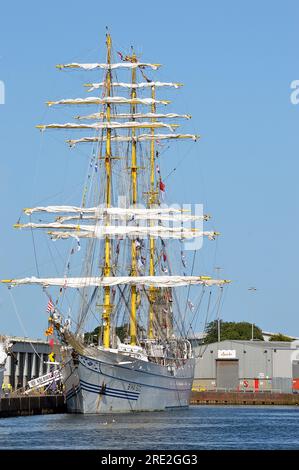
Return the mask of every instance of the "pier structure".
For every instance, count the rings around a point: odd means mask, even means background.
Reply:
[[[48,356],[51,351],[48,343],[46,340],[38,339],[33,339],[24,337],[10,336],[6,336],[11,345],[5,365],[4,378],[4,384],[10,384],[13,390],[25,388],[28,382],[33,379],[44,375],[57,367],[55,364],[51,366]],[[59,355],[59,348],[56,346],[56,354]]]
[[[60,394],[61,395],[47,395],[25,396],[17,396],[4,398],[0,398],[0,418],[36,415],[51,414],[66,413],[66,404],[64,395]]]

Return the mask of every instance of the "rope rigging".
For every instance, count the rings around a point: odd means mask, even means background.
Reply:
[[[171,335],[180,338],[186,338],[192,329],[203,300],[205,290],[203,286],[197,307],[190,300],[191,280],[188,286],[186,299],[174,288],[160,287],[147,288],[132,284],[131,288],[122,287],[112,288],[108,282],[103,289],[88,286],[88,278],[95,276],[108,277],[113,276],[147,276],[149,264],[151,276],[162,276],[166,273],[173,277],[177,264],[182,275],[186,276],[187,267],[183,249],[180,259],[175,259],[176,240],[167,241],[152,234],[144,240],[135,235],[124,239],[123,243],[112,239],[108,230],[102,240],[97,239],[98,232],[84,238],[80,231],[88,217],[83,216],[83,211],[76,218],[79,226],[68,226],[76,231],[67,248],[67,255],[64,260],[63,275],[55,302],[55,308],[61,311],[69,309],[69,317],[76,320],[76,334],[79,335],[91,317],[99,324],[99,315],[102,330],[104,347],[108,347],[117,322],[126,317],[130,325],[131,345],[138,344],[138,338],[134,339],[134,328],[148,329],[148,323],[153,322],[157,337],[167,342]],[[103,205],[112,208],[122,204],[115,200],[120,195],[125,197],[125,208],[131,202],[135,207],[142,200],[148,208],[163,205],[166,195],[166,182],[190,153],[191,145],[164,179],[160,167],[161,156],[170,148],[159,141],[166,136],[155,134],[156,124],[163,125],[173,131],[177,126],[155,120],[156,104],[169,103],[156,99],[156,86],[177,86],[180,84],[155,82],[148,75],[144,67],[158,68],[153,64],[142,64],[132,48],[128,54],[116,51],[122,63],[113,65],[111,58],[115,53],[108,33],[107,38],[107,64],[81,64],[82,68],[89,66],[103,68],[102,82],[93,85],[91,89],[99,89],[97,97],[90,99],[96,102],[96,122],[105,126],[90,126],[70,124],[61,125],[53,124],[39,127],[54,127],[93,128],[93,135],[80,203],[82,209]],[[129,119],[123,114],[134,126],[129,126],[123,135],[124,129],[112,122],[120,114],[116,102],[130,104]],[[68,279],[72,271],[79,272],[83,282],[73,295],[68,292],[63,279]],[[54,251],[47,240],[49,255],[56,272],[59,272],[57,258],[63,258],[54,243]],[[130,83],[120,83],[116,67],[131,67]],[[62,225],[68,217],[57,217],[57,226],[46,219],[43,225],[64,230],[69,227]],[[145,104],[151,104],[150,122],[136,121],[136,116],[146,117],[147,113],[140,112]],[[31,231],[36,271],[39,278],[40,274],[33,228],[38,228],[36,223]],[[48,104],[86,104],[88,99],[50,101]],[[145,127],[149,128],[152,141],[147,144],[138,139]],[[128,98],[122,97],[124,101],[117,101],[119,93],[113,89],[120,86],[126,87]],[[124,220],[129,225],[139,227],[143,222],[133,216],[131,220]],[[112,221],[117,225],[110,213],[103,216],[103,224],[109,225]],[[191,267],[191,277],[195,269],[196,252],[194,249]],[[63,69],[74,66],[80,70],[80,64],[73,63],[58,67]],[[183,116],[175,114],[156,114],[168,118]],[[124,142],[114,140],[124,136],[132,139]],[[206,321],[211,307],[211,295],[210,291]],[[95,227],[99,225],[100,218],[94,215]],[[155,224],[164,228],[162,217]],[[90,115],[76,117],[80,119],[92,119]],[[53,241],[60,237],[53,232],[52,237]],[[152,98],[145,102],[150,89]],[[189,135],[181,135],[181,137],[196,137]],[[104,290],[104,301],[100,302]],[[86,159],[86,154],[79,151]],[[148,219],[147,225],[152,226]]]

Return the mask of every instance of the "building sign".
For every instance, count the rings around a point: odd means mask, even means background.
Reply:
[[[218,359],[235,359],[236,357],[236,350],[218,350]]]
[[[37,388],[42,387],[49,384],[54,381],[57,381],[62,379],[62,375],[60,369],[59,371],[58,369],[45,375],[32,380],[28,382],[28,386],[31,388]]]

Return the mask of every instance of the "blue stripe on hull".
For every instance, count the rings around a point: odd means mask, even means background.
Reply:
[[[120,398],[128,399],[133,400],[137,400],[140,393],[130,392],[113,388],[107,386],[105,387],[99,386],[92,384],[86,382],[82,380],[80,380],[81,388],[84,390],[99,394],[104,395]]]
[[[134,398],[138,398],[140,392],[136,392],[123,390],[118,389],[107,386],[101,386],[89,383],[81,379],[80,382],[81,385],[91,388],[99,393],[105,394],[105,392],[114,393],[125,396],[126,397],[130,396]]]
[[[75,388],[69,391],[66,395],[66,399],[69,400],[82,390],[86,391],[100,395],[104,395],[112,397],[126,399],[136,401],[138,400],[139,394],[141,392],[132,392],[121,390],[106,386],[107,387],[98,386],[94,384],[91,384],[82,380],[81,379],[80,385]]]
[[[116,367],[120,367],[127,370],[132,371],[132,369],[125,368],[116,364],[112,364],[104,362],[98,359],[91,359],[100,364],[100,374],[111,379],[126,382],[130,382],[131,384],[135,384],[141,386],[148,387],[156,389],[167,390],[177,392],[178,390],[177,385],[175,388],[165,387],[148,383],[143,383],[137,382],[128,378],[116,377],[105,372],[104,373],[101,366],[108,367],[110,366],[114,368]],[[188,381],[191,377],[177,377],[167,376],[155,374],[150,375],[155,375],[163,379],[174,379],[176,385],[177,382],[181,380]],[[191,390],[191,384],[190,387],[179,389],[180,392],[187,392]],[[84,363],[80,361],[81,366],[89,368]],[[144,373],[146,371],[139,370],[135,372],[141,373],[140,372]],[[86,357],[85,355],[80,357]],[[97,371],[92,371],[95,372]]]
[[[82,390],[87,391],[91,393],[94,393],[98,395],[103,395],[112,397],[117,398],[121,398],[121,399],[137,401],[139,397],[135,398],[127,396],[118,395],[107,391],[103,392],[99,392],[93,389],[91,389],[83,385],[81,386]]]
[[[72,398],[80,392],[80,385],[78,385],[75,389],[71,389],[68,393],[67,391],[66,397],[66,400],[68,400]]]

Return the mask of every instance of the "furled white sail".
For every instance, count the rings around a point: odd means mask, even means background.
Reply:
[[[83,288],[87,286],[94,286],[103,287],[121,285],[125,284],[130,285],[135,285],[151,287],[179,287],[189,285],[223,286],[231,281],[228,280],[217,280],[202,276],[168,276],[130,276],[108,277],[104,277],[52,278],[44,278],[30,277],[19,279],[15,279],[1,280],[0,282],[14,286],[26,284],[38,284],[45,287],[52,286],[60,286],[66,288]]]
[[[120,68],[130,68],[132,69],[140,67],[141,68],[145,68],[147,67],[156,70],[162,65],[160,64],[156,64],[137,62],[123,62],[119,63],[115,63],[111,64],[103,63],[78,63],[58,64],[56,67],[60,69],[70,68],[88,70],[92,70],[100,68],[106,70],[112,70]]]
[[[56,101],[47,101],[48,106],[64,104],[67,105],[76,104],[74,105],[97,104],[97,105],[104,104],[142,104],[146,105],[159,104],[167,105],[171,102],[168,100],[157,100],[150,98],[137,98],[131,99],[131,98],[112,96],[107,97],[102,98],[96,97],[76,98],[64,99]]]
[[[163,118],[169,119],[176,118],[180,118],[191,119],[191,115],[186,114],[166,113],[167,114],[159,113],[153,113],[127,113],[111,114],[111,119],[133,119],[152,118],[156,119]],[[106,118],[106,113],[100,112],[87,115],[82,115],[76,116],[76,119],[82,120],[87,119],[102,119]]]
[[[149,220],[153,218],[159,219],[163,216],[168,217],[173,217],[177,216],[180,222],[182,216],[186,217],[184,209],[180,209],[168,207],[145,208],[141,208],[103,207],[99,206],[90,208],[73,206],[63,206],[40,206],[32,208],[25,208],[24,210],[25,214],[30,215],[36,212],[57,213],[69,213],[82,215],[85,214],[90,214],[98,218],[109,216],[113,216],[114,218],[133,217],[139,217],[140,219]],[[211,217],[209,215],[197,216],[189,216],[188,220],[198,220],[202,219],[207,220]]]
[[[142,141],[150,141],[154,140],[157,141],[169,139],[183,139],[190,138],[195,141],[200,137],[198,135],[188,134],[157,134],[153,135],[149,134],[141,134],[135,137],[129,136],[112,136],[110,141],[117,142],[129,142],[133,141],[137,142]],[[100,136],[96,137],[87,137],[79,139],[72,139],[66,141],[72,147],[80,143],[87,143],[98,142],[107,140],[107,136]]]
[[[206,236],[210,239],[214,239],[218,234],[218,232],[210,231],[200,231],[195,229],[182,227],[148,226],[133,226],[121,225],[117,226],[105,225],[94,225],[72,224],[64,224],[60,222],[51,222],[49,223],[39,223],[17,224],[16,228],[27,228],[40,229],[47,228],[61,229],[67,232],[51,233],[55,238],[81,237],[85,237],[84,232],[90,233],[92,237],[98,238],[102,238],[106,236],[122,236],[126,235],[133,236],[148,236],[166,238],[178,238],[176,239],[201,237]]]
[[[157,82],[149,82],[131,83],[117,82],[113,82],[111,85],[114,87],[122,87],[131,89],[146,88],[155,86],[156,87],[171,87],[178,88],[183,85],[179,83],[165,82],[155,81]],[[86,91],[90,92],[100,88],[104,86],[105,88],[106,84],[105,82],[99,82],[101,83],[96,83],[86,84],[90,88]]]
[[[175,222],[185,222],[203,220],[209,220],[210,217],[207,215],[197,216],[191,215],[187,215],[182,213],[180,214],[171,215],[157,214],[150,215],[142,214],[137,214],[133,216],[125,215],[110,215],[109,217],[113,219],[127,220],[128,221],[132,219],[137,221],[144,220],[153,221],[157,220]],[[56,221],[63,222],[74,220],[101,220],[106,217],[103,215],[75,215],[73,216],[59,216]]]
[[[100,206],[88,208],[84,207],[70,206],[63,205],[59,206],[40,206],[33,208],[25,208],[24,211],[28,216],[35,212],[60,213],[87,213],[99,215],[122,215],[133,216],[137,214],[141,215],[142,214],[154,215],[163,214],[179,214],[183,212],[183,209],[159,207],[147,209],[145,208],[133,208],[111,207],[104,207]]]
[[[112,129],[125,128],[123,129],[132,128],[167,128],[172,131],[174,127],[178,127],[177,125],[169,124],[161,122],[138,122],[134,121],[121,123],[111,121],[113,122],[100,122],[89,124],[67,123],[62,124],[56,123],[44,125],[37,125],[36,127],[43,131],[47,129],[93,129],[97,130],[102,129]]]
[[[154,238],[171,239],[177,239],[182,240],[186,239],[199,238],[206,236],[211,240],[214,240],[218,234],[218,232],[208,231],[195,231],[186,229],[180,230],[174,230],[174,228],[170,228],[167,230],[161,230],[161,226],[156,230],[152,227],[124,227],[123,231],[110,228],[99,230],[99,229],[92,231],[65,231],[61,232],[57,231],[50,231],[48,232],[52,239],[59,240],[59,239],[78,238],[98,238],[119,236],[123,237],[124,236],[141,237],[150,236]]]

